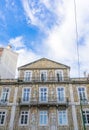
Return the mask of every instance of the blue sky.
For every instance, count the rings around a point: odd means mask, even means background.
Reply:
[[[19,53],[18,64],[18,66],[22,65],[27,63],[38,59],[44,57],[51,59],[70,66],[71,68],[71,76],[75,76],[74,77],[78,76],[77,53],[76,35],[75,24],[74,4],[74,0],[66,0],[68,1],[62,0],[0,0],[0,46],[6,47],[8,44],[12,45],[13,50]],[[89,59],[88,55],[89,49],[89,1],[87,0],[75,0],[76,2],[77,19],[78,33],[79,54],[80,62],[80,71],[82,77],[85,70],[88,75],[89,71]]]

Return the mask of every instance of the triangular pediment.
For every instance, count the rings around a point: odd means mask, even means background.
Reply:
[[[30,63],[20,67],[17,69],[38,69],[36,68],[40,69],[43,68],[41,69],[53,68],[57,68],[61,69],[66,68],[70,68],[70,67],[65,65],[51,60],[45,58],[41,58],[43,59],[40,59],[36,61]]]

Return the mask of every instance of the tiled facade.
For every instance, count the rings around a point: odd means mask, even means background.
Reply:
[[[45,58],[36,61],[18,68],[19,74],[19,75],[18,79],[9,80],[5,80],[1,79],[0,82],[0,130],[83,130],[83,123],[81,109],[83,110],[83,117],[85,121],[85,124],[86,130],[89,130],[89,82],[88,78],[76,78],[74,79],[69,77],[70,69],[68,66],[49,60]],[[80,105],[80,97],[82,101],[81,104],[83,105]]]

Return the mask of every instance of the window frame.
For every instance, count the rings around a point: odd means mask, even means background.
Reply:
[[[87,99],[87,94],[86,87],[84,86],[78,86],[77,88],[78,98],[80,103],[80,97],[79,92],[79,88],[84,88],[85,90],[85,99]]]
[[[28,110],[21,110],[20,114],[19,123],[20,126],[28,126],[29,124],[29,116],[30,114]],[[28,112],[27,116],[28,114],[28,117],[27,124],[21,124],[21,118],[22,114],[21,113],[23,112]],[[24,114],[25,116],[27,115],[25,114]]]
[[[31,98],[31,87],[23,87],[22,90],[22,95],[21,99],[22,103],[29,103]],[[29,101],[23,101],[24,91],[24,89],[30,89],[29,97]]]
[[[2,125],[0,122],[0,126],[4,126],[6,121],[7,111],[8,110],[2,109],[4,110],[0,109],[0,112],[5,112],[4,123]]]
[[[86,117],[85,115],[86,119],[87,119],[86,115],[87,117],[86,111],[88,111],[89,113],[89,108],[85,108],[84,110],[83,108],[83,112],[85,112]],[[89,126],[89,123],[86,123],[84,124],[87,126]],[[83,113],[83,117],[84,119],[84,115]],[[86,121],[88,122],[88,120]],[[82,120],[82,117],[81,118]]]
[[[44,80],[43,81],[44,82],[48,81],[47,80],[47,70],[40,70],[40,81],[42,81],[42,78],[41,80],[41,75],[42,73],[46,73],[46,76]]]
[[[56,92],[57,98],[57,102],[60,103],[62,102],[63,104],[66,100],[65,93],[65,87],[62,86],[58,87],[60,86],[56,87]],[[60,89],[63,88],[64,90],[64,101],[59,100],[58,96],[59,98],[58,91],[59,87]]]
[[[24,80],[25,82],[29,82],[32,81],[32,72],[31,70],[28,70],[24,71]],[[30,76],[31,77],[26,76],[27,71],[29,73],[31,73]],[[29,81],[28,79],[29,77]]]
[[[63,109],[63,110],[58,110],[58,125],[61,126],[68,126],[68,111]],[[62,112],[65,111],[66,115],[66,122],[67,123],[63,124],[64,123],[60,124],[59,119],[60,119],[59,112]],[[63,117],[62,115],[62,120],[64,120]]]
[[[55,75],[56,81],[58,81],[57,77],[57,73],[60,73],[61,71],[62,76],[62,78],[61,76],[62,80],[59,80],[59,82],[64,80],[63,70],[59,69],[57,70],[55,70]]]
[[[48,126],[48,120],[49,122],[48,118],[48,111],[46,110],[40,110],[39,113],[39,126]],[[45,125],[45,123],[41,124],[40,119],[40,112],[47,112],[46,114],[47,118],[46,117],[47,120]],[[42,115],[43,115],[43,114],[42,113]],[[45,115],[45,114],[44,113],[44,115]],[[44,118],[44,117],[43,116],[43,118]]]
[[[3,103],[5,103],[9,102],[10,94],[11,88],[9,87],[3,87],[2,89],[0,101]],[[3,102],[3,98],[1,97],[3,97],[3,93],[4,91],[2,90],[6,89],[4,88],[9,89],[9,90],[7,99],[8,100]]]
[[[39,87],[39,101],[41,103],[47,103],[48,101],[48,87],[47,87],[43,86],[45,87]],[[46,88],[47,90],[47,92],[46,101],[42,101],[41,98],[41,90],[40,92],[41,89],[45,89]]]

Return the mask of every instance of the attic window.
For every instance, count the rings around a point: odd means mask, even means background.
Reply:
[[[46,81],[47,79],[47,71],[46,70],[42,70],[40,73],[40,80],[42,81]]]
[[[24,76],[24,81],[28,81],[27,82],[32,80],[32,72],[30,71],[25,71]]]
[[[62,81],[63,79],[63,70],[56,70],[56,80],[58,81]]]

